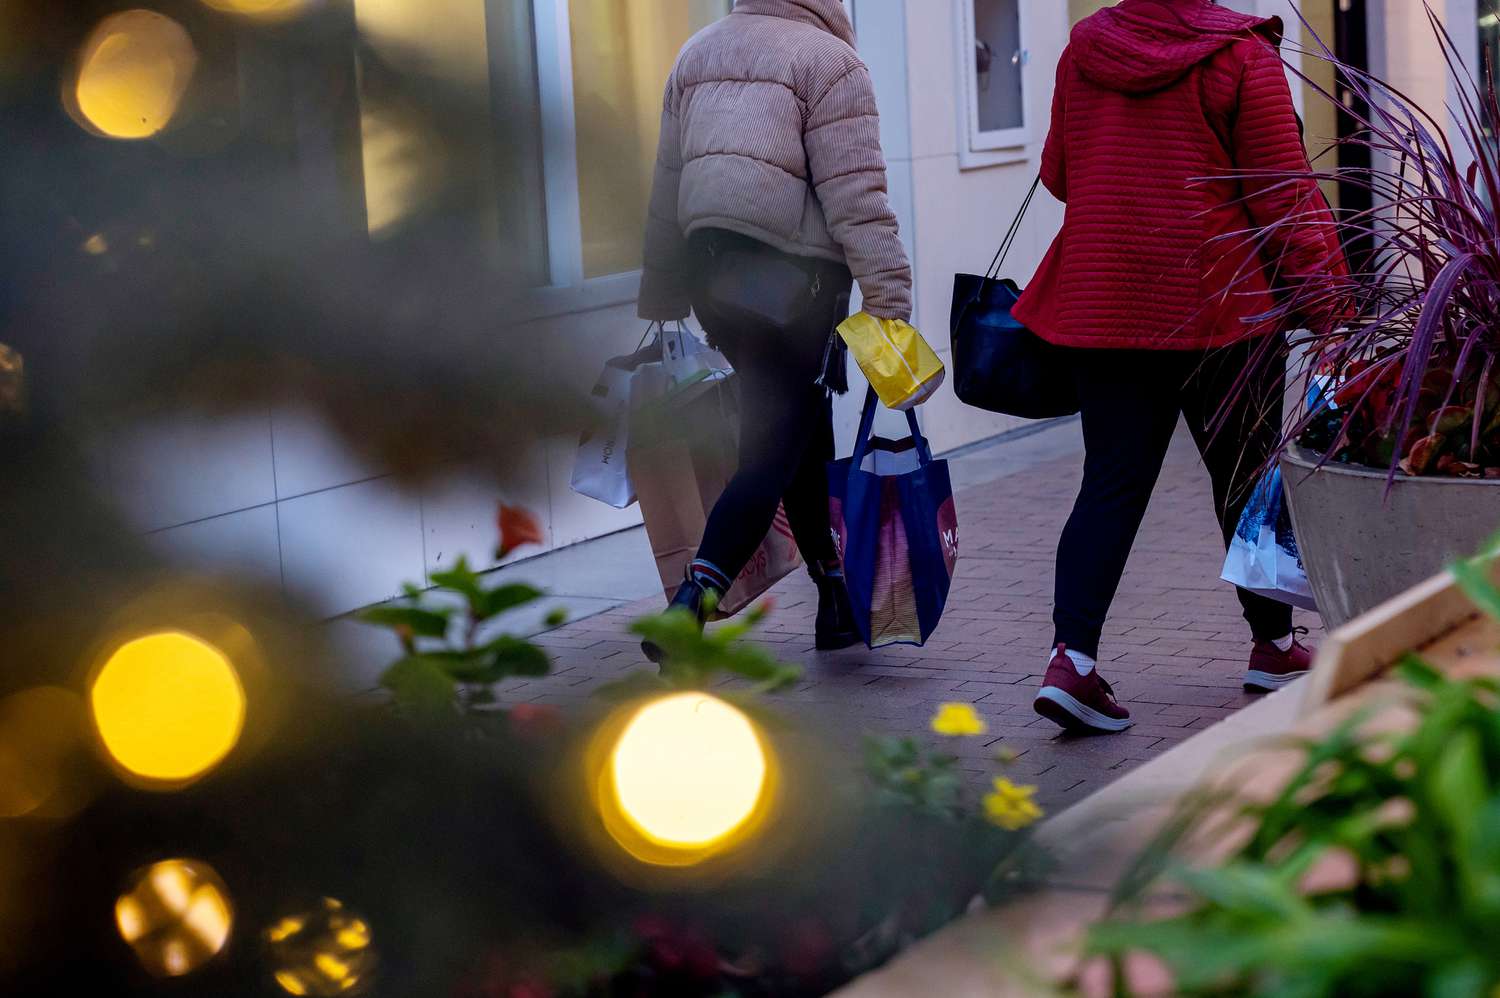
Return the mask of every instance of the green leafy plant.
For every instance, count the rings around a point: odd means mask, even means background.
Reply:
[[[869,736],[865,743],[866,770],[875,789],[877,800],[887,805],[908,807],[918,812],[953,821],[960,820],[973,811],[964,798],[964,777],[956,768],[958,757],[952,754],[927,750],[913,737],[891,736]]]
[[[745,640],[764,620],[771,610],[771,603],[767,602],[748,610],[740,619],[704,631],[689,611],[678,608],[637,620],[630,629],[633,633],[654,644],[665,653],[657,675],[639,673],[606,688],[611,695],[632,695],[667,689],[702,689],[726,673],[751,682],[754,695],[782,690],[800,678],[801,669],[781,662],[763,648]]]
[[[1142,951],[1161,959],[1173,978],[1176,993],[1186,995],[1430,995],[1442,998],[1485,998],[1500,989],[1500,741],[1500,682],[1446,677],[1413,654],[1401,664],[1406,704],[1418,714],[1415,728],[1396,732],[1372,725],[1368,713],[1356,715],[1325,737],[1296,743],[1304,757],[1293,779],[1268,803],[1245,803],[1223,793],[1193,800],[1128,874],[1117,893],[1117,915],[1091,930],[1089,951],[1114,960],[1118,993],[1129,993],[1123,970],[1125,955]],[[1248,824],[1249,839],[1214,869],[1186,868],[1175,858],[1189,837],[1212,837],[1225,819]],[[1456,568],[1457,577],[1478,606],[1500,617],[1500,593],[1488,578],[1493,550]],[[1187,912],[1164,920],[1145,920],[1136,908],[1165,878],[1188,891]]]
[[[993,779],[990,791],[977,797],[966,794],[965,777],[957,770],[958,757],[950,752],[929,750],[910,736],[873,736],[866,739],[866,770],[875,789],[877,803],[911,808],[914,812],[950,821],[964,821],[975,817],[981,809],[987,823],[1016,832],[1040,820],[1045,815],[1032,799],[1036,787],[1016,785],[1001,776]],[[942,703],[928,724],[932,731],[950,740],[986,736],[989,727],[969,703]],[[1003,767],[1014,761],[1015,753],[1002,746],[993,751],[994,761]]]
[[[494,686],[508,678],[544,676],[552,669],[546,652],[534,643],[511,634],[484,635],[485,625],[506,613],[535,603],[544,593],[523,583],[508,583],[489,588],[462,556],[453,568],[429,576],[434,589],[428,593],[408,583],[401,600],[364,609],[356,617],[362,622],[391,630],[399,640],[402,656],[383,672],[380,682],[401,708],[420,714],[441,714],[491,705],[495,702]],[[565,619],[560,611],[549,616],[548,623],[555,626]]]

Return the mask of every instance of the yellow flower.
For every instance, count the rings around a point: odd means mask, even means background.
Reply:
[[[969,703],[946,703],[941,705],[931,721],[932,730],[944,736],[976,736],[985,734],[987,726]]]
[[[1032,798],[1036,791],[1035,786],[1017,786],[1004,777],[993,780],[994,790],[982,799],[986,818],[993,823],[1009,831],[1017,831],[1032,824],[1045,815]]]

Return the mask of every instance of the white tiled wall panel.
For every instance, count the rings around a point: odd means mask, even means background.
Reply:
[[[270,424],[267,412],[257,411],[218,417],[188,411],[167,413],[139,423],[117,435],[109,462],[112,492],[131,521],[141,532],[157,530],[269,503],[275,499]]]
[[[424,576],[420,503],[417,494],[401,490],[391,479],[379,479],[314,493],[278,503],[284,580],[288,591],[306,597],[321,614],[332,615],[396,596],[403,582],[421,583]]]
[[[547,541],[541,546],[528,546],[510,555],[510,560],[534,556],[552,548],[552,513],[548,487],[546,451],[539,442],[527,446],[523,458],[509,464],[503,485],[487,469],[476,467],[457,467],[421,487],[422,518],[426,571],[430,573],[452,567],[462,555],[476,570],[496,567],[497,511],[502,502],[529,510],[540,521]]]
[[[313,410],[297,407],[279,407],[272,412],[275,454],[276,488],[278,498],[285,499],[376,477],[385,472],[359,459],[344,440]]]
[[[164,530],[150,535],[147,541],[163,556],[184,567],[210,572],[252,577],[258,582],[280,586],[281,570],[276,507],[270,504]]]

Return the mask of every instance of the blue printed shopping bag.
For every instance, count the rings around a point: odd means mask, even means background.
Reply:
[[[870,437],[878,399],[873,390],[868,393],[852,457],[829,464],[831,518],[858,630],[870,648],[901,643],[922,645],[937,627],[947,599],[958,551],[956,515],[947,461],[934,460],[912,410],[906,413],[912,436],[902,442]]]
[[[1294,606],[1312,610],[1317,608],[1295,538],[1289,509],[1285,501],[1281,469],[1273,466],[1259,481],[1242,514],[1228,552],[1221,578],[1239,587]]]

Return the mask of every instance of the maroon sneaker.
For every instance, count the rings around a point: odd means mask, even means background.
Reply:
[[[1282,651],[1273,642],[1258,640],[1254,643],[1243,685],[1248,690],[1264,692],[1274,692],[1311,671],[1313,651],[1299,642],[1296,637],[1307,634],[1306,628],[1296,628],[1293,632],[1293,642],[1290,650]]]
[[[1120,732],[1132,724],[1129,712],[1117,703],[1111,687],[1099,674],[1097,668],[1084,675],[1080,675],[1073,661],[1066,653],[1066,646],[1059,644],[1045,674],[1043,686],[1033,703],[1037,713],[1069,731]]]

